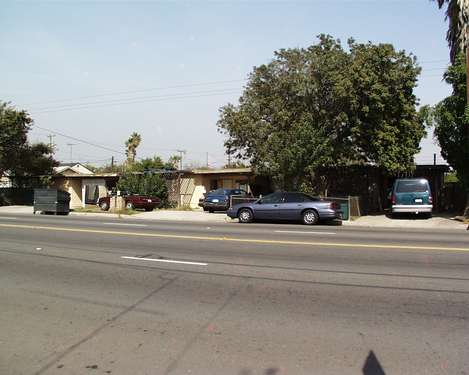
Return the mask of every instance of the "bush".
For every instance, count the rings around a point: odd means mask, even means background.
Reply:
[[[168,191],[166,182],[159,174],[145,174],[125,173],[119,180],[117,184],[117,189],[132,194],[155,196],[161,199],[163,208],[168,204]]]

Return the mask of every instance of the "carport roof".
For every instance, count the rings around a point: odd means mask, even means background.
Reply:
[[[193,175],[194,174],[249,174],[253,173],[253,172],[251,168],[228,168],[224,169],[196,169],[192,170]]]

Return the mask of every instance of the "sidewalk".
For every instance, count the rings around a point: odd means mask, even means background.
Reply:
[[[189,211],[167,210],[156,210],[149,212],[140,212],[132,215],[108,213],[109,212],[77,212],[71,211],[69,215],[78,216],[98,217],[107,218],[138,219],[145,220],[179,221],[204,222],[216,222],[221,223],[233,221],[222,212],[212,214],[204,211]],[[0,206],[0,214],[4,213],[7,214],[33,214],[33,206]]]
[[[151,220],[183,221],[188,221],[216,223],[230,222],[233,220],[227,216],[224,212],[218,212],[212,213],[201,211],[189,211],[167,210],[157,210],[149,212],[144,212],[130,216],[134,219]]]
[[[429,219],[417,217],[390,218],[383,214],[384,215],[375,215],[363,216],[350,221],[344,221],[343,224],[348,226],[371,227],[394,228],[432,229],[454,229],[467,230],[468,225],[453,219],[449,216],[435,216]]]

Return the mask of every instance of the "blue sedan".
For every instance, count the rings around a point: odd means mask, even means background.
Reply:
[[[300,221],[307,225],[312,225],[316,224],[321,220],[341,220],[342,214],[338,203],[320,199],[298,192],[277,192],[266,196],[254,202],[238,204],[232,207],[227,211],[227,215],[232,218],[238,218],[240,223],[248,223],[257,220],[277,220]]]

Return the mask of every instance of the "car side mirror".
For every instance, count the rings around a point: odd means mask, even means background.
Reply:
[[[262,204],[262,199],[260,199],[255,203],[259,204]]]

